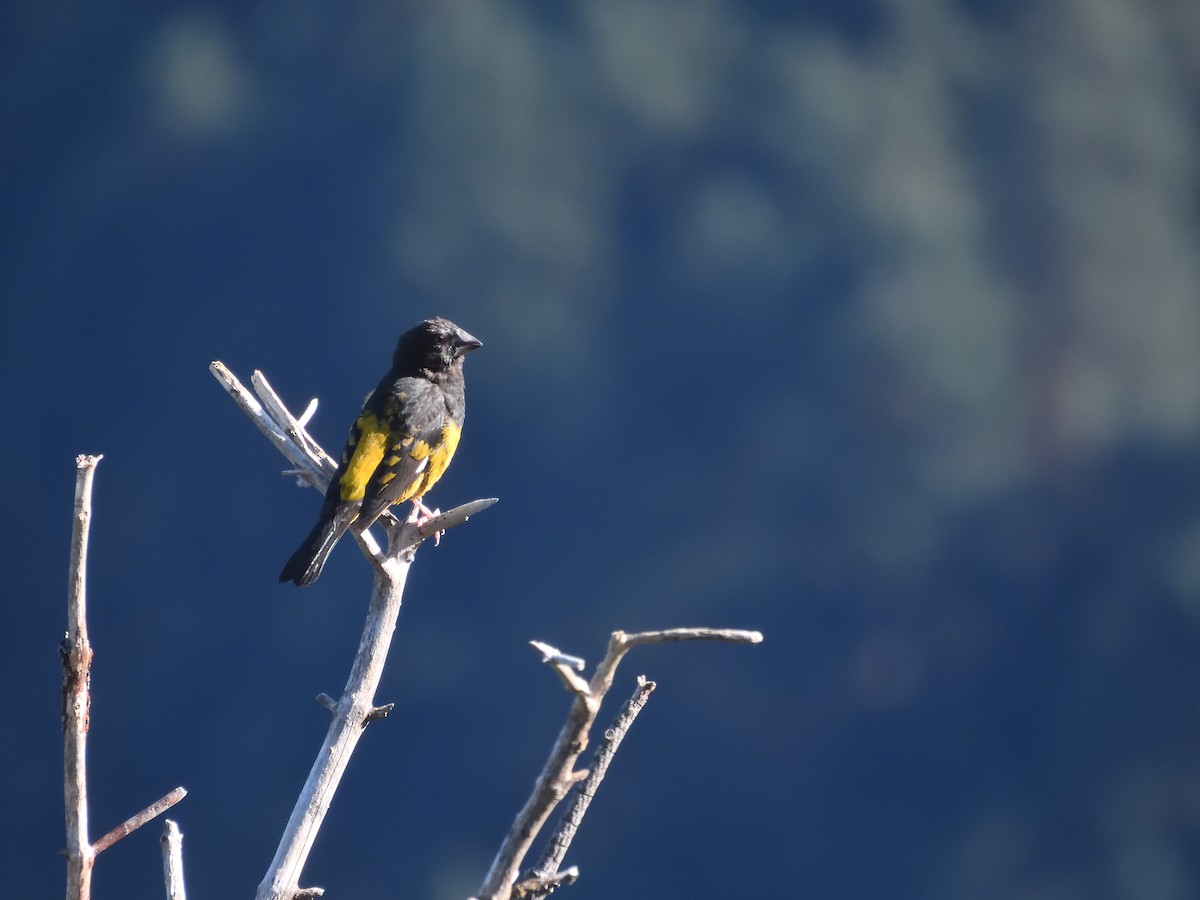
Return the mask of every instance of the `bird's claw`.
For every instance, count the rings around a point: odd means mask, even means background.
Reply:
[[[413,515],[411,519],[415,524],[419,528],[431,519],[441,513],[440,509],[431,510],[418,499],[413,500],[414,508]],[[435,547],[440,545],[440,537],[445,533],[443,529],[433,533]]]

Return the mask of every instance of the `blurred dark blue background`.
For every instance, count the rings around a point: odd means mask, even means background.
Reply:
[[[456,463],[429,499],[441,506],[496,495],[501,504],[418,556],[380,699],[398,707],[361,742],[306,872],[334,898],[463,898],[477,886],[560,726],[569,699],[525,642],[537,637],[596,661],[611,630],[693,625],[761,628],[763,647],[670,646],[630,657],[613,695],[627,696],[641,671],[661,686],[626,742],[568,860],[584,870],[570,897],[1181,898],[1200,896],[1200,88],[1200,5],[1170,0],[739,2],[735,0],[348,4],[311,0],[109,6],[56,0],[9,4],[0,23],[4,456],[6,616],[0,645],[5,893],[57,897],[63,888],[59,684],[74,455],[99,452],[89,602],[96,655],[90,758],[94,836],[179,783],[189,889],[195,898],[252,896],[328,722],[312,696],[342,688],[367,601],[370,569],[348,543],[311,590],[276,584],[277,570],[313,521],[320,498],[278,475],[284,464],[206,372],[218,357],[244,378],[260,367],[295,408],[320,396],[313,432],[334,451],[405,326],[444,313],[485,340],[467,366],[470,417]],[[162,897],[156,825],[115,846],[97,865],[97,900]]]

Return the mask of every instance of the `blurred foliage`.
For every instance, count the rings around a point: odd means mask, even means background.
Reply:
[[[465,897],[477,884],[559,725],[568,701],[522,642],[535,637],[596,659],[608,630],[705,624],[763,629],[764,647],[662,649],[632,661],[661,685],[620,755],[573,853],[584,874],[572,897],[1186,898],[1200,894],[1196,629],[1200,621],[1200,221],[1200,6],[1186,0],[892,0],[353,3],[306,0],[109,8],[61,0],[15,4],[1,13],[4,194],[0,272],[7,471],[7,626],[0,641],[0,684],[10,717],[1,803],[23,823],[0,852],[10,882],[39,897],[61,885],[56,661],[74,454],[100,451],[91,589],[96,652],[92,816],[98,834],[180,781],[189,886],[197,896],[248,895],[264,870],[326,722],[309,697],[341,686],[366,600],[367,569],[347,546],[309,592],[275,586],[274,574],[318,504],[274,475],[281,463],[208,379],[206,363],[221,357],[243,376],[259,366],[294,405],[320,395],[316,435],[334,447],[404,326],[432,312],[450,315],[486,342],[468,366],[470,424],[435,504],[498,495],[503,503],[419,558],[384,690],[398,710],[362,743],[306,879],[344,897]],[[96,898],[160,897],[156,842],[148,831],[101,857]]]

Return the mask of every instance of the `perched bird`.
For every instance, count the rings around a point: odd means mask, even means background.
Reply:
[[[315,582],[336,542],[357,519],[366,528],[390,505],[413,500],[419,513],[426,512],[419,500],[444,473],[458,445],[465,414],[463,362],[466,354],[482,345],[479,340],[443,317],[421,322],[401,335],[393,355],[392,366],[366,400],[350,431],[335,477],[331,481],[315,527],[285,565],[278,579],[303,587]]]

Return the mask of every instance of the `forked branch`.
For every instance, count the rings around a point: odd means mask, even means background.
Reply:
[[[95,470],[102,456],[79,455],[76,459],[77,473],[69,567],[68,602],[68,629],[59,649],[63,669],[62,724],[64,735],[64,783],[67,847],[63,853],[67,861],[67,899],[72,900],[89,900],[92,870],[97,855],[181,800],[187,792],[180,786],[109,832],[93,844],[89,839],[86,766],[86,740],[90,722],[90,674],[93,652],[88,636],[86,609],[86,564],[92,512],[92,492]]]
[[[408,572],[419,544],[428,537],[466,522],[470,517],[497,502],[483,498],[439,514],[419,524],[412,518],[402,522],[387,514],[379,520],[389,537],[384,550],[369,530],[351,529],[374,569],[374,587],[358,650],[340,700],[321,694],[317,700],[333,714],[329,729],[290,817],[274,858],[256,893],[257,900],[294,900],[321,895],[321,888],[299,888],[301,872],[365,725],[384,716],[391,705],[377,705],[374,700],[398,617]],[[332,459],[307,432],[305,425],[288,411],[260,371],[252,376],[256,396],[251,394],[220,361],[211,363],[211,371],[243,410],[295,468],[289,471],[323,492],[337,469]],[[302,417],[307,421],[313,407]]]
[[[578,817],[564,820],[535,871],[520,886],[516,883],[523,860],[553,809],[575,785],[588,777],[590,772],[575,771],[576,761],[587,745],[589,733],[622,659],[632,648],[646,644],[688,640],[714,640],[741,643],[758,643],[763,640],[760,632],[729,629],[679,628],[630,634],[619,631],[612,633],[606,655],[597,666],[590,681],[586,681],[574,672],[578,659],[540,642],[533,642],[547,664],[552,667],[575,697],[566,721],[536,782],[530,797],[514,821],[477,895],[477,900],[508,900],[520,887],[520,895],[544,894],[561,882],[556,872],[591,796],[576,810]],[[654,685],[647,682],[639,684],[639,692],[644,694],[637,708],[644,704]],[[636,714],[635,710],[619,733],[623,735]],[[602,775],[591,784],[593,792]]]

